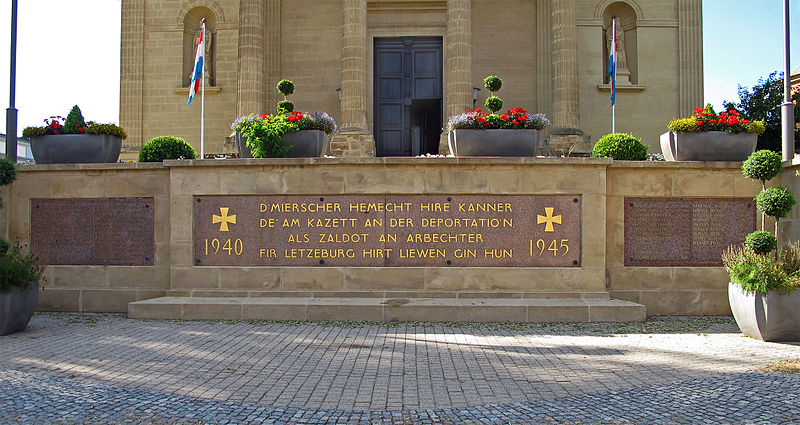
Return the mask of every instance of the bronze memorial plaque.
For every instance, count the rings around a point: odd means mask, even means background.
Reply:
[[[756,217],[755,204],[751,198],[650,198],[626,197],[624,201],[624,266],[722,266],[721,255],[729,246],[742,244],[746,235],[755,230]]]
[[[83,199],[68,198],[70,199],[31,199],[31,252],[38,256],[40,264],[55,265],[107,265],[130,266],[154,266],[154,198],[117,198]]]
[[[194,246],[195,264],[199,266],[438,266],[468,267],[489,266],[512,267],[579,267],[581,262],[581,196],[427,195],[338,195],[334,196],[266,195],[196,196],[194,200]]]

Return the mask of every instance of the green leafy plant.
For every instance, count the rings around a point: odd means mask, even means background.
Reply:
[[[197,155],[193,147],[187,143],[181,138],[170,136],[160,136],[150,140],[141,147],[139,154],[139,162],[159,162],[168,159],[194,159]]]
[[[776,258],[770,255],[759,254],[741,247],[731,247],[722,254],[723,264],[732,282],[739,285],[747,292],[755,292],[764,295],[773,290],[788,292],[800,286],[800,276],[797,272],[787,273],[783,263],[779,262]]]
[[[67,117],[63,126],[62,132],[65,134],[75,134],[84,133],[86,125],[80,109],[76,104],[69,113]]]
[[[753,120],[762,122],[761,131],[747,131],[759,134],[757,145],[757,149],[767,149],[780,152],[782,135],[781,130],[781,110],[780,106],[784,98],[783,92],[784,86],[782,73],[774,72],[765,78],[760,78],[756,84],[751,88],[739,86],[738,91],[739,102],[735,104],[731,102],[725,102],[728,108],[734,107]],[[800,144],[800,132],[794,131],[794,148],[796,152]],[[793,90],[790,97],[794,103],[800,102],[800,91]],[[794,122],[800,122],[800,108],[794,107]]]
[[[677,118],[670,121],[667,126],[671,132],[685,133],[690,132],[719,131],[723,131],[733,133],[739,133],[743,132],[760,134],[764,127],[762,122],[751,121],[742,116],[739,111],[731,107],[725,112],[716,113],[710,104],[703,108],[696,108],[690,118]]]
[[[502,79],[496,76],[487,76],[484,80],[484,87],[488,90],[493,93],[500,90],[502,86]]]
[[[503,105],[503,103],[502,99],[496,96],[491,96],[487,98],[485,102],[485,106],[494,114],[495,113],[501,109]]]
[[[299,127],[295,120],[289,121],[289,116],[282,114],[274,115],[262,114],[258,119],[251,121],[244,121],[248,124],[237,126],[237,129],[247,141],[247,146],[249,147],[254,158],[277,157],[286,157],[293,147],[285,145],[282,138],[285,135],[292,132],[298,131]],[[296,114],[290,117],[297,116]]]
[[[783,170],[782,161],[782,155],[776,152],[768,150],[760,150],[751,154],[742,164],[742,174],[747,178],[761,181],[762,185],[762,190],[766,188],[766,182],[777,176]]]
[[[747,235],[744,244],[745,248],[757,254],[768,254],[777,248],[777,240],[775,236],[769,232],[761,230],[757,230]]]
[[[100,124],[91,122],[93,123],[89,123],[85,131],[86,134],[99,135],[108,135],[118,137],[122,139],[126,139],[127,135],[126,131],[122,128],[114,124]]]
[[[23,254],[18,244],[6,248],[5,254],[0,256],[0,293],[8,293],[14,288],[26,289],[41,279],[43,272],[43,268],[35,263],[35,257],[29,254]]]
[[[785,188],[781,187],[763,189],[755,198],[757,208],[767,215],[777,219],[786,217],[796,202],[792,193]]]
[[[294,111],[294,103],[288,100],[283,100],[278,102],[277,107],[277,112],[280,113],[289,113]]]
[[[0,186],[8,185],[13,182],[16,178],[16,171],[14,162],[6,158],[0,158]]]
[[[641,140],[630,134],[622,133],[612,133],[602,137],[594,146],[591,155],[593,157],[610,157],[616,160],[635,160],[639,161],[647,159],[647,146],[642,143]]]
[[[23,137],[28,139],[45,135],[47,134],[46,129],[43,127],[27,127],[23,130],[22,135]]]
[[[295,86],[293,82],[284,78],[283,80],[279,81],[276,87],[279,92],[284,96],[288,96],[294,92]]]

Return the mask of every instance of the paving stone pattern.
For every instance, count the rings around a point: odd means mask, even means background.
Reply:
[[[320,423],[409,424],[424,423],[800,423],[800,376],[752,372],[770,362],[800,356],[798,345],[764,343],[741,336],[729,320],[661,319],[642,325],[583,324],[547,325],[348,324],[344,325],[309,324],[137,321],[111,315],[36,315],[27,332],[0,338],[0,423],[258,423],[275,424]]]

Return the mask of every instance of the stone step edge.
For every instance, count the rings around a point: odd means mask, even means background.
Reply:
[[[269,297],[249,298],[219,297],[163,297],[129,303],[128,314],[130,318],[140,319],[189,320],[306,320],[398,321],[529,322],[622,322],[643,321],[646,317],[645,305],[623,300],[600,298],[533,298],[527,299],[471,298],[351,298]]]
[[[578,292],[556,291],[523,291],[496,291],[462,290],[454,291],[440,290],[426,291],[402,290],[398,291],[368,290],[287,290],[283,291],[235,289],[191,289],[185,290],[174,289],[166,291],[165,297],[208,297],[253,298],[281,298],[285,297],[312,298],[390,298],[470,298],[530,299],[553,298],[586,298],[609,299],[611,294],[606,291],[584,291]]]

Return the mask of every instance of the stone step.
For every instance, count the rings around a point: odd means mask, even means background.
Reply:
[[[191,320],[291,320],[310,321],[333,320],[364,321],[451,321],[474,322],[620,322],[643,321],[646,316],[645,305],[622,300],[602,298],[540,298],[522,299],[500,298],[373,298],[353,297],[349,298],[279,297],[241,298],[231,297],[163,297],[129,303],[128,314],[130,318],[144,319]]]
[[[605,291],[488,291],[423,290],[417,291],[410,290],[396,291],[352,290],[258,290],[220,289],[175,289],[166,291],[165,297],[228,297],[243,298],[266,297],[323,298],[458,298],[596,298],[610,298],[609,292]]]

